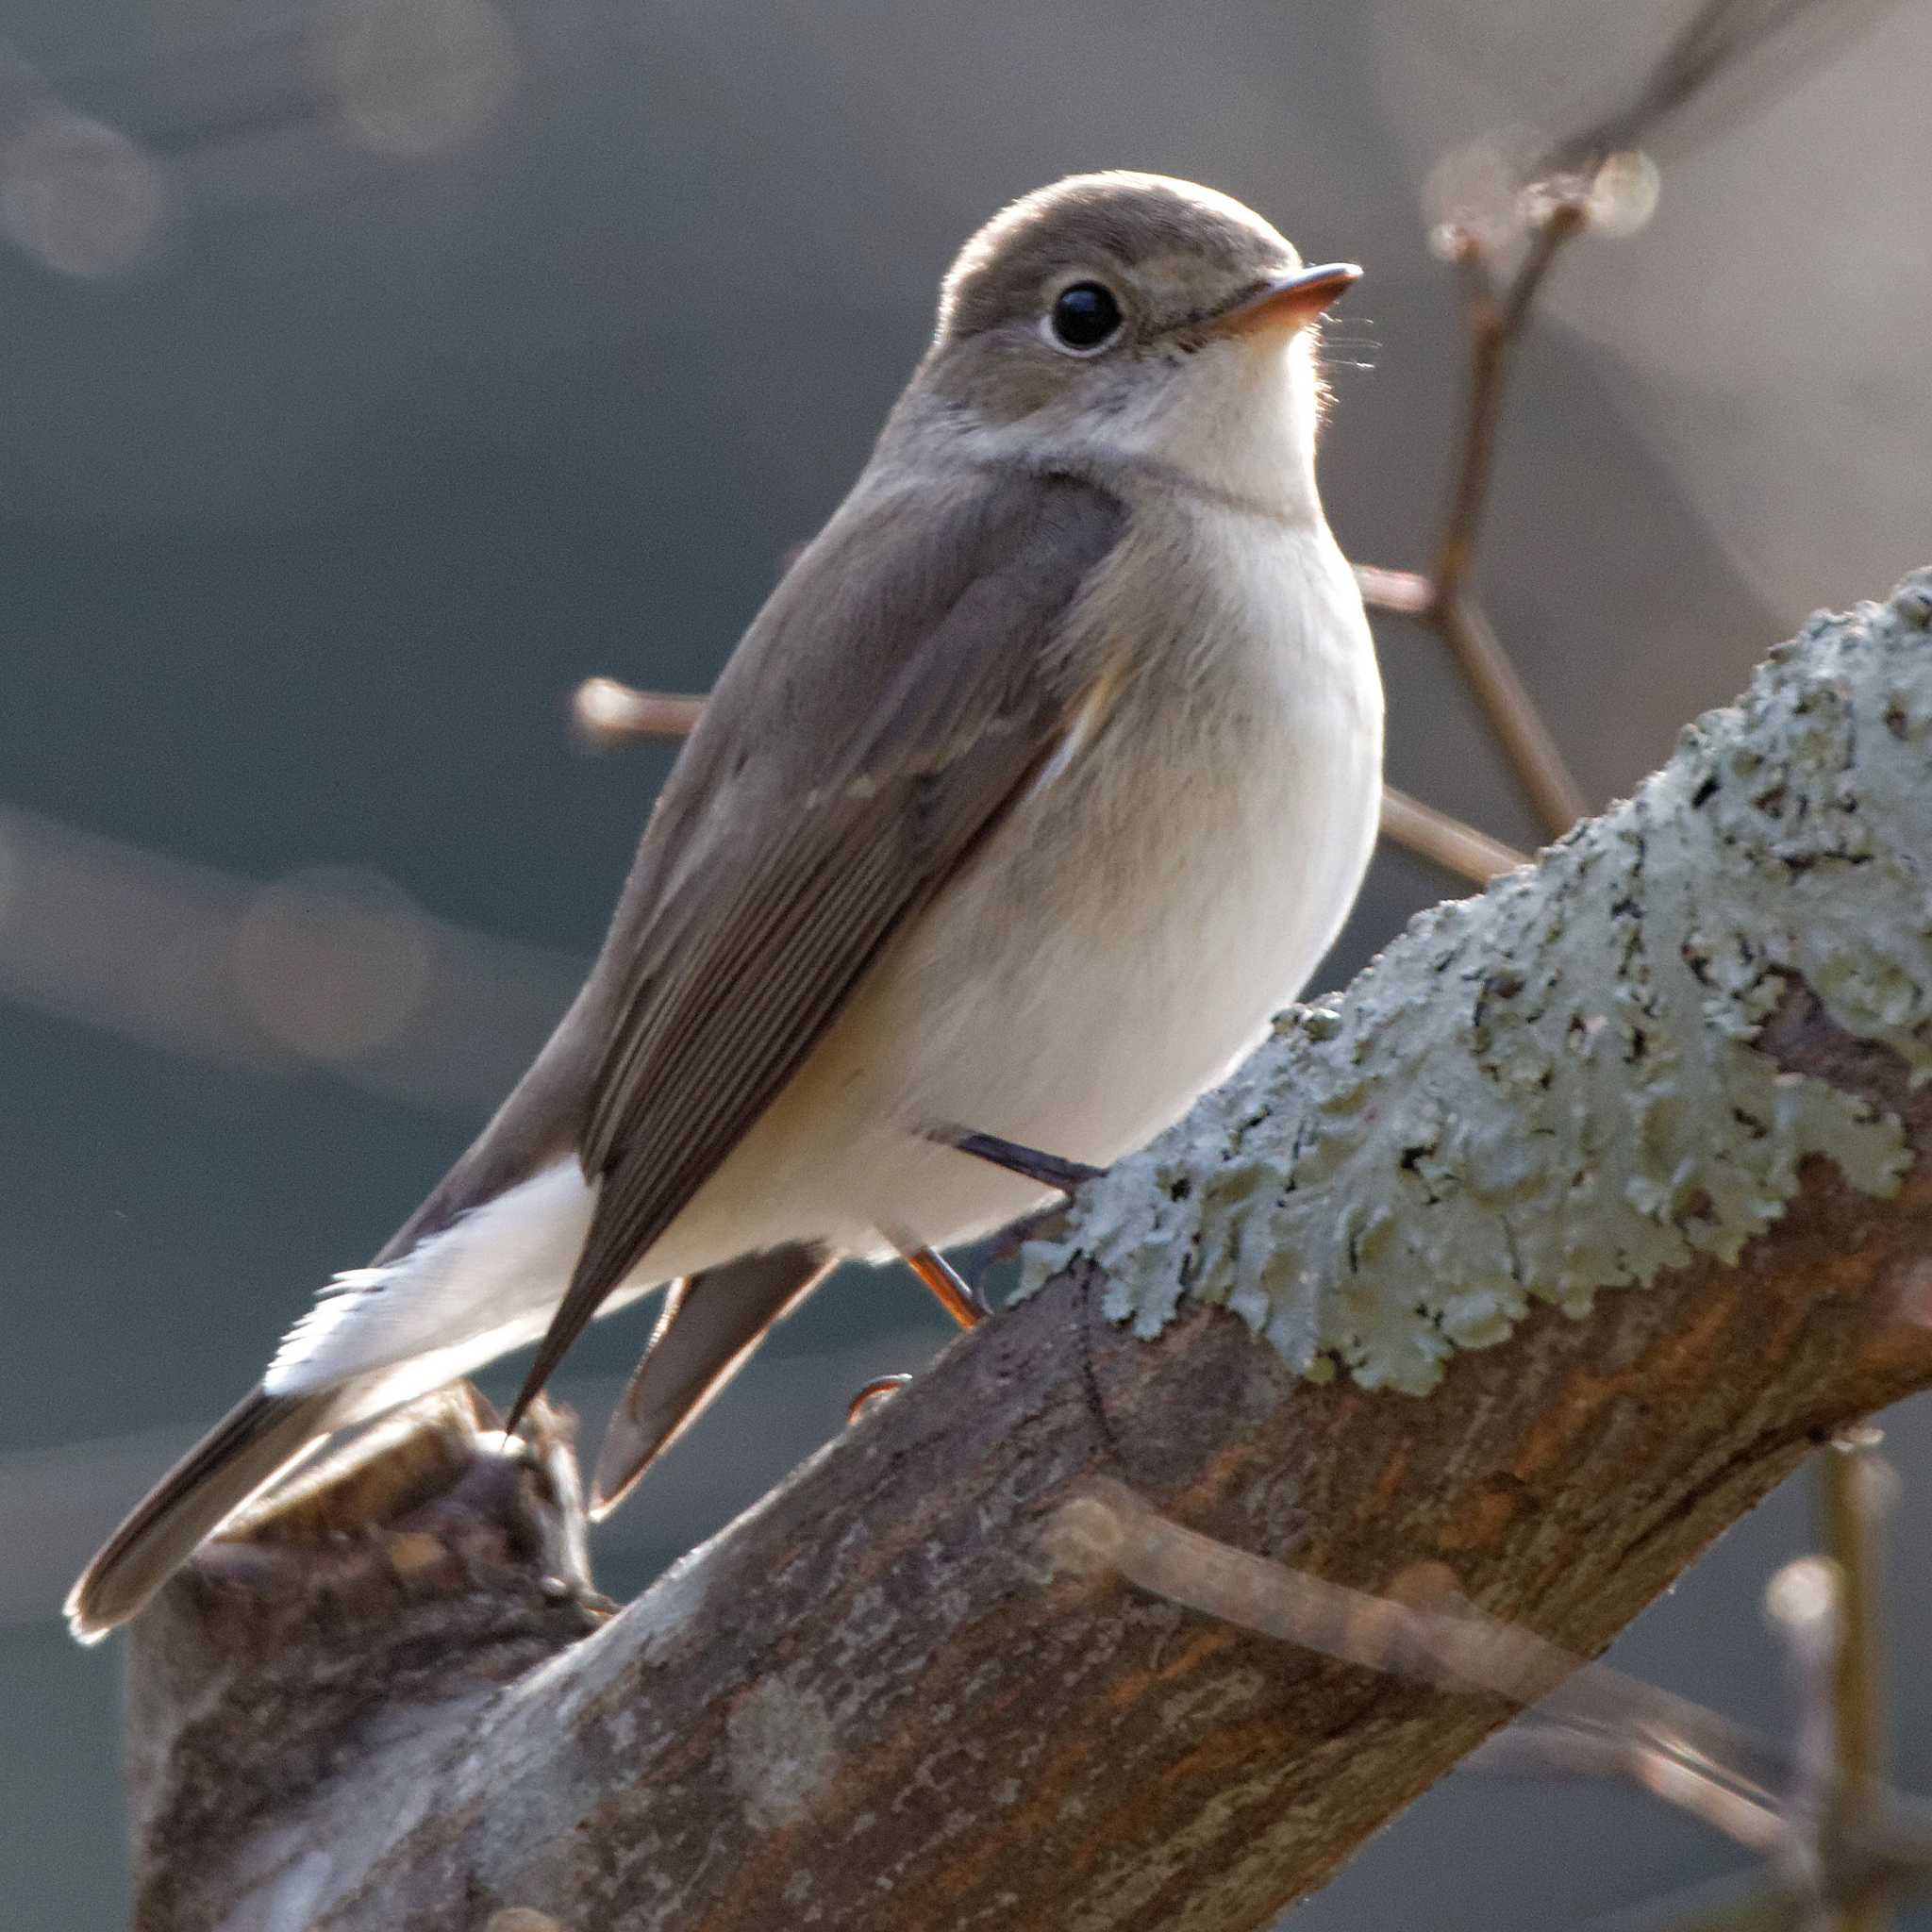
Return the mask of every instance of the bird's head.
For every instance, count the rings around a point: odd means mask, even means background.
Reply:
[[[1099,454],[1155,460],[1217,488],[1293,507],[1304,490],[1312,503],[1312,450],[1322,405],[1312,325],[1360,274],[1347,263],[1308,267],[1276,228],[1231,197],[1187,182],[1144,174],[1110,173],[1068,178],[1008,206],[966,243],[942,284],[937,333],[900,413],[924,436],[962,436],[990,454],[1087,445]]]

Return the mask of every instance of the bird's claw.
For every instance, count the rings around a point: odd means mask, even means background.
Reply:
[[[848,1407],[847,1417],[848,1426],[858,1422],[874,1404],[888,1399],[911,1382],[912,1376],[908,1374],[895,1374],[878,1376],[866,1383],[853,1397]]]

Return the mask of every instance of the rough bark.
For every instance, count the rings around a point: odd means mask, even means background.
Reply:
[[[411,1932],[486,1926],[730,1928],[1259,1927],[1509,1714],[1498,1700],[1397,1682],[1052,1570],[1041,1531],[1084,1477],[1114,1476],[1191,1525],[1373,1592],[1422,1559],[1446,1563],[1481,1608],[1591,1656],[1821,1440],[1932,1376],[1932,575],[1783,652],[1741,708],[1704,722],[1650,788],[1469,908],[1422,923],[1336,1005],[1300,1016],[1225,1093],[1101,1187],[1034,1257],[1040,1291],[973,1335],[623,1613],[608,1617],[575,1569],[575,1484],[553,1424],[533,1463],[507,1462],[458,1405],[242,1542],[212,1546],[135,1629],[133,1714],[142,1927]]]

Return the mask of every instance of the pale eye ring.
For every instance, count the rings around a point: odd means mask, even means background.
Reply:
[[[1116,340],[1124,325],[1124,317],[1117,295],[1102,282],[1085,278],[1062,289],[1054,300],[1043,321],[1043,330],[1053,346],[1066,354],[1085,357],[1101,353]]]

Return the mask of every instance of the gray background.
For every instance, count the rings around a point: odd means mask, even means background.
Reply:
[[[1459,387],[1452,287],[1425,247],[1423,181],[1443,150],[1511,125],[1559,132],[1630,82],[1682,10],[1522,0],[980,6],[415,0],[293,8],[233,0],[8,0],[0,22],[0,1278],[8,1339],[0,1449],[0,1920],[44,1932],[92,1932],[123,1911],[114,1653],[71,1647],[53,1612],[73,1566],[170,1452],[244,1387],[317,1282],[374,1248],[438,1174],[534,1045],[593,945],[666,756],[586,758],[565,731],[563,697],[588,673],[702,690],[780,566],[837,501],[923,342],[936,277],[961,238],[1004,199],[1072,169],[1125,164],[1195,175],[1251,200],[1316,258],[1353,256],[1371,271],[1339,325],[1324,489],[1350,554],[1391,565],[1423,560]],[[1485,571],[1495,617],[1595,798],[1627,788],[1809,608],[1875,594],[1932,554],[1926,329],[1932,311],[1932,19],[1912,4],[1844,48],[1774,64],[1665,146],[1658,214],[1634,240],[1584,243],[1563,263],[1513,394]],[[1435,1792],[1302,1914],[1307,1926],[1557,1927],[1738,1862],[1734,1854],[1634,1795],[1469,1776]],[[848,1276],[797,1319],[599,1541],[600,1580],[628,1591],[837,1426],[846,1394],[876,1368],[914,1365],[942,1337],[908,1282]],[[1621,1646],[1629,1666],[1772,1728],[1786,1718],[1757,1592],[1811,1532],[1798,1489],[1748,1522]],[[1518,841],[1533,832],[1427,637],[1381,622],[1395,782]],[[1932,1784],[1924,1540],[1902,1534],[1894,1566],[1901,1776]],[[1444,882],[1385,856],[1323,980],[1342,979]],[[575,1357],[565,1391],[594,1408],[643,1329],[608,1324]],[[1891,1418],[1908,1531],[1932,1487],[1932,1433],[1913,1411]]]

